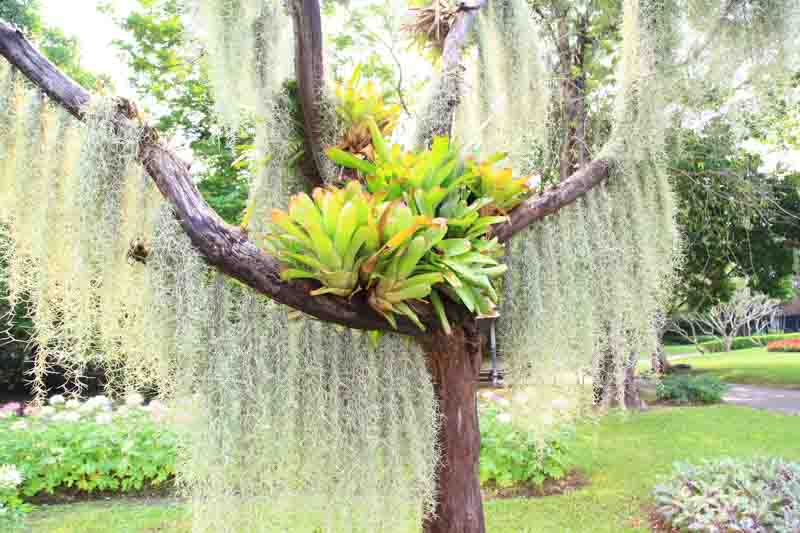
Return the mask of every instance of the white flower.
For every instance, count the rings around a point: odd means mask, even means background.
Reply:
[[[38,416],[43,417],[48,417],[52,415],[56,412],[54,407],[48,406],[43,406],[38,413]]]
[[[81,402],[79,400],[75,399],[70,399],[65,403],[65,407],[68,409],[76,409],[80,407],[81,406]]]
[[[497,415],[497,421],[503,423],[510,423],[512,419],[511,415],[508,413],[501,413]]]
[[[0,465],[0,488],[9,489],[14,489],[22,483],[24,478],[15,465]]]
[[[512,400],[517,403],[524,404],[528,402],[529,398],[527,394],[523,392],[518,392],[513,395]]]
[[[63,395],[53,395],[49,400],[49,404],[53,406],[66,404],[65,403],[66,401]]]
[[[9,427],[13,430],[20,430],[27,429],[27,423],[23,420],[19,420]]]
[[[96,423],[101,424],[110,424],[112,421],[112,415],[109,413],[101,413],[103,414],[98,414],[95,418]]]
[[[80,411],[86,413],[94,411],[111,411],[112,407],[112,403],[111,400],[104,396],[101,395],[90,398],[81,406]]]
[[[0,419],[10,418],[14,413],[11,411],[0,411]]]
[[[127,396],[125,401],[126,405],[133,407],[134,406],[139,406],[143,404],[144,400],[143,396],[138,393],[132,393]]]
[[[554,409],[565,409],[569,407],[569,402],[567,399],[563,398],[557,398],[552,401],[551,404]]]
[[[65,412],[59,413],[52,417],[53,421],[76,422],[80,420],[81,416],[79,412],[73,411],[67,411]]]
[[[510,406],[511,402],[507,399],[502,397],[498,397],[495,401],[498,405],[503,406],[505,407]]]

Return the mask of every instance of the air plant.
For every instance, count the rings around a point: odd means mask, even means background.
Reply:
[[[496,168],[494,164],[508,157],[506,153],[498,153],[483,161],[467,160],[467,166],[473,177],[469,184],[471,190],[477,197],[492,198],[491,212],[505,214],[531,195],[533,188],[530,184],[531,178],[527,177],[514,178],[512,168]]]
[[[432,49],[436,56],[440,55],[444,47],[445,40],[454,22],[459,9],[448,0],[413,0],[411,9],[415,18],[414,22],[403,26],[404,30],[409,33],[413,40],[420,49]]]
[[[369,121],[375,152],[375,162],[366,161],[336,148],[329,149],[328,154],[337,164],[360,171],[371,194],[379,194],[389,201],[402,201],[411,215],[446,220],[447,230],[442,240],[427,252],[418,268],[420,272],[441,275],[444,280],[434,286],[431,301],[447,330],[443,301],[437,291],[451,299],[464,305],[472,312],[487,316],[494,313],[499,298],[491,281],[505,272],[506,267],[498,262],[503,249],[498,241],[487,237],[492,225],[506,221],[506,216],[486,215],[485,211],[492,208],[498,213],[497,202],[506,209],[520,202],[530,190],[523,186],[525,179],[510,180],[505,176],[511,172],[494,172],[493,165],[504,156],[500,154],[480,164],[462,160],[460,150],[445,137],[435,138],[430,149],[414,153],[404,152],[399,145],[388,146],[377,125]]]
[[[362,84],[361,65],[355,68],[350,80],[345,84],[337,84],[336,91],[336,111],[346,131],[336,146],[342,150],[370,160],[374,160],[374,151],[372,145],[372,136],[367,123],[369,119],[373,120],[384,136],[394,131],[401,109],[399,105],[385,103],[385,96],[377,91],[375,84],[371,81]]]

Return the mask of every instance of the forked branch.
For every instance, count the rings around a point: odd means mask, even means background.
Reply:
[[[323,41],[319,0],[292,0],[291,13],[293,18],[295,38],[295,73],[298,86],[298,93],[303,119],[305,154],[302,164],[302,170],[311,187],[323,185],[324,170],[318,164],[325,158],[321,139],[322,123],[323,118],[320,101],[324,87]]]
[[[309,292],[317,287],[308,282],[285,282],[280,277],[280,266],[278,261],[256,246],[241,229],[226,224],[203,199],[190,174],[189,165],[160,143],[152,128],[146,127],[140,142],[139,158],[163,196],[172,205],[181,224],[194,246],[210,265],[278,302],[320,319],[358,329],[377,330],[389,330],[390,326],[385,319],[373,311],[364,298],[355,297],[350,300],[331,296],[310,297]],[[62,106],[78,119],[84,119],[84,110],[91,100],[91,95],[63,73],[35,49],[19,30],[0,20],[0,53],[33,83],[40,88],[55,102]],[[412,335],[420,335],[420,330],[408,320],[398,320],[398,331]],[[420,309],[418,314],[423,322],[437,328],[439,323],[430,309]],[[121,125],[131,120],[121,105],[116,121]],[[454,317],[466,316],[458,307],[451,311]]]
[[[146,127],[140,143],[139,158],[163,196],[174,208],[182,227],[197,250],[210,265],[276,301],[319,319],[357,329],[390,330],[389,324],[369,306],[362,294],[349,299],[332,296],[310,296],[309,292],[318,287],[310,282],[287,282],[281,279],[279,262],[256,246],[241,229],[226,224],[203,199],[192,178],[188,165],[159,141],[152,128]],[[84,110],[91,100],[91,95],[62,72],[32,46],[22,33],[7,23],[0,21],[0,54],[44,92],[78,119],[84,119]],[[608,176],[609,162],[595,161],[560,184],[557,189],[526,201],[512,212],[510,222],[495,228],[495,233],[504,241],[531,224],[569,204]],[[430,328],[439,328],[438,320],[429,306],[414,306],[421,321]],[[452,323],[461,323],[471,316],[462,306],[449,305],[447,311]],[[398,318],[398,332],[420,336],[420,330],[407,319]],[[121,105],[117,119],[121,125],[131,120]],[[470,8],[464,15],[475,12]]]

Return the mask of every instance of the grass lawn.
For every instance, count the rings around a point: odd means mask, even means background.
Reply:
[[[746,349],[691,357],[686,359],[676,358],[669,359],[673,363],[684,362],[690,364],[694,373],[708,372],[716,375],[726,382],[733,383],[782,387],[791,388],[800,388],[800,353],[772,352],[767,352],[765,347]]]
[[[577,465],[592,479],[589,486],[566,495],[529,500],[494,500],[486,503],[487,531],[494,533],[647,531],[645,516],[641,511],[659,474],[669,473],[673,462],[723,456],[777,455],[800,461],[800,425],[795,417],[733,406],[665,408],[634,415],[612,415],[595,424],[581,427],[576,447]],[[48,507],[31,515],[28,521],[30,533],[139,533],[150,532],[189,533],[190,527],[186,509],[173,503],[157,504],[151,501],[121,501]]]
[[[665,353],[669,356],[676,356],[680,355],[693,354],[698,352],[694,345],[688,344],[686,345],[665,345],[663,348]]]

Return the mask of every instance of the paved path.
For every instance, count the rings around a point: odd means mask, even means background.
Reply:
[[[724,401],[731,404],[744,405],[756,408],[778,411],[790,414],[800,415],[800,390],[759,387],[747,385],[731,385],[723,397]]]

